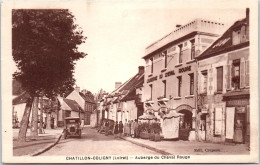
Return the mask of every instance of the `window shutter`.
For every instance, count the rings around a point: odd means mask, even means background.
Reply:
[[[249,78],[250,80],[249,73],[249,60],[246,60],[245,63],[245,86],[249,87]]]
[[[229,63],[227,66],[227,90],[230,90],[231,86],[231,66]]]
[[[242,57],[240,64],[240,86],[241,88],[245,87],[245,63],[243,58]]]
[[[246,41],[246,30],[245,26],[242,26],[241,29],[241,40],[242,42]]]

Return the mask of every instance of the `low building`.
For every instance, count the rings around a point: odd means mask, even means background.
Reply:
[[[247,10],[246,18],[236,22],[217,40],[204,52],[197,58],[198,62],[198,105],[199,111],[197,121],[200,135],[198,139],[213,142],[237,142],[235,135],[237,124],[239,121],[242,126],[242,142],[245,143],[249,141],[249,132],[250,118],[249,116],[250,110],[249,97],[250,99],[249,82],[249,10]]]
[[[144,78],[144,68],[143,66],[139,66],[139,72],[134,76],[130,79],[120,86],[118,88],[118,81],[116,84],[116,89],[112,92],[110,94],[104,95],[104,98],[100,100],[99,105],[102,106],[102,117],[104,118],[111,119],[115,121],[121,121],[124,123],[128,121],[138,119],[138,117],[142,115],[143,111],[142,90]]]
[[[83,125],[84,123],[84,117],[85,115],[83,110],[78,103],[74,100],[63,98],[59,98],[60,105],[60,109],[58,113],[59,113],[57,119],[58,117],[58,127],[63,127],[64,125],[64,119],[68,117],[80,117]]]
[[[216,22],[201,19],[197,19],[187,24],[179,27],[175,30],[152,44],[146,48],[146,52],[143,58],[146,61],[144,81],[144,91],[143,100],[145,100],[145,111],[150,111],[163,123],[163,115],[167,115],[172,111],[183,114],[180,120],[180,134],[179,139],[186,139],[195,140],[195,131],[196,127],[195,120],[197,112],[196,101],[197,64],[195,58],[215,41],[222,33],[224,29],[224,24]]]
[[[80,92],[80,87],[77,87],[65,97],[68,99],[75,100],[80,106],[84,111],[84,125],[90,125],[91,114],[96,108],[96,103],[94,99],[94,97],[91,92],[90,92],[86,90],[85,89]]]

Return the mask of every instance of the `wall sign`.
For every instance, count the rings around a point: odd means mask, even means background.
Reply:
[[[183,73],[189,71],[191,71],[191,66],[187,66],[179,69],[179,73]]]
[[[156,76],[149,78],[147,81],[147,83],[152,82],[157,80],[157,76]]]
[[[165,73],[165,77],[171,76],[176,74],[175,73],[174,70],[170,71]]]

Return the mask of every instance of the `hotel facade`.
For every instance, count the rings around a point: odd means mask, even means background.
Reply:
[[[143,58],[146,64],[144,76],[143,99],[145,101],[144,112],[152,110],[154,115],[162,122],[162,118],[160,114],[167,114],[171,111],[173,111],[184,114],[183,115],[180,120],[180,128],[179,135],[180,139],[196,140],[196,135],[195,130],[197,130],[196,126],[197,104],[197,66],[195,58],[202,52],[208,48],[223,32],[224,28],[224,24],[205,20],[197,19],[187,24],[179,27],[175,30],[161,39],[152,44],[146,48],[146,52]]]

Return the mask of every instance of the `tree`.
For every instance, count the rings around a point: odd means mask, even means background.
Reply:
[[[12,55],[18,69],[13,75],[14,79],[20,81],[23,89],[27,91],[31,96],[32,98],[39,97],[40,93],[50,98],[56,97],[59,94],[67,93],[66,91],[72,90],[75,80],[73,74],[76,60],[85,57],[86,54],[78,51],[78,45],[84,43],[86,38],[82,35],[83,31],[74,23],[75,19],[73,15],[67,9],[37,10],[17,9],[12,11]],[[18,141],[24,141],[27,132],[20,131]],[[28,120],[24,120],[21,124],[21,130],[27,130]],[[32,101],[28,101],[28,107],[31,107]],[[25,111],[24,115],[30,111]]]

